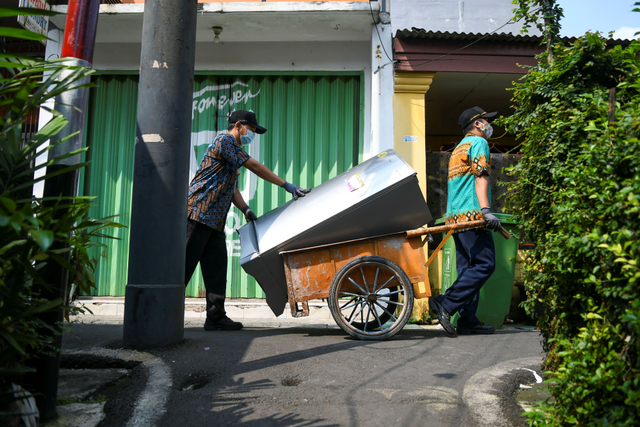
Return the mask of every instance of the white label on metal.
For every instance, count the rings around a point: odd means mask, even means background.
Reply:
[[[418,136],[416,135],[405,135],[404,138],[404,142],[407,143],[414,143],[418,141]]]
[[[168,68],[167,62],[162,62],[160,63],[156,60],[155,59],[152,63],[152,68]]]
[[[352,192],[364,186],[365,184],[359,174],[357,174],[347,179],[347,185],[350,191]]]
[[[154,142],[164,142],[164,139],[158,134],[143,134],[142,137],[143,142],[149,143]]]

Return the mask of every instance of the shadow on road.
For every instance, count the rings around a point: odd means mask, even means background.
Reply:
[[[486,355],[486,349],[502,345],[518,348],[514,342],[539,331],[520,329],[499,330],[491,339],[475,336],[452,339],[441,329],[406,328],[388,341],[363,341],[352,338],[339,329],[297,328],[247,328],[241,331],[205,331],[200,327],[185,328],[185,340],[180,344],[147,352],[161,358],[170,368],[173,381],[166,412],[161,421],[160,426],[214,425],[219,426],[315,426],[362,425],[369,422],[377,408],[363,409],[387,392],[404,402],[414,402],[418,399],[426,405],[443,407],[441,414],[452,414],[451,423],[465,420],[468,415],[462,408],[460,382],[479,368],[465,361],[468,372],[461,372],[453,367],[444,353],[459,349],[460,357]],[[118,348],[122,335],[122,325],[85,325],[73,325],[64,337],[64,350],[84,349],[103,346]],[[433,379],[430,385],[420,381],[408,388],[398,385],[414,379],[417,368]],[[423,415],[407,411],[403,420],[404,425],[420,425]],[[333,408],[341,413],[323,413],[321,408]],[[132,394],[125,394],[130,405]],[[449,422],[435,425],[454,425]],[[380,392],[382,383],[386,389]]]

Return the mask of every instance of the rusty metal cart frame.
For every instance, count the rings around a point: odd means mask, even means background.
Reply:
[[[292,317],[309,316],[308,300],[327,298],[330,311],[338,326],[353,337],[366,340],[380,340],[389,338],[402,329],[411,316],[414,299],[430,297],[431,293],[427,269],[454,231],[486,226],[484,220],[467,223],[426,228],[282,252]],[[430,257],[426,259],[424,245],[427,241],[423,236],[444,232],[448,233]],[[499,232],[507,239],[511,236],[502,228]]]

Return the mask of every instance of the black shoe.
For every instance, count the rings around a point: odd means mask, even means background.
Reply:
[[[432,310],[436,312],[439,321],[442,326],[448,334],[453,335],[456,333],[455,327],[451,324],[450,319],[450,315],[442,305],[434,298],[429,298],[429,305]]]
[[[225,316],[221,318],[214,321],[206,320],[204,325],[204,329],[208,331],[217,330],[239,330],[243,328],[242,323],[233,321],[229,318]]]
[[[486,325],[481,322],[472,327],[464,327],[458,326],[457,329],[458,333],[462,335],[477,334],[492,334],[495,332],[495,328],[490,325]]]

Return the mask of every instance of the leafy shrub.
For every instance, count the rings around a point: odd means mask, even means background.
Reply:
[[[555,45],[552,63],[543,62],[532,69],[514,88],[515,114],[503,122],[509,130],[524,137],[522,161],[510,170],[518,178],[510,186],[510,204],[526,237],[537,244],[526,267],[527,310],[531,313],[541,305],[538,323],[545,339],[547,372],[555,385],[551,391],[557,402],[545,409],[545,415],[535,414],[529,418],[532,425],[563,426],[567,425],[628,426],[640,425],[640,201],[640,42],[634,41],[627,47],[609,47],[602,35],[589,33],[569,46]],[[611,87],[615,89],[615,105],[609,122]]]
[[[96,220],[85,217],[90,207],[89,198],[83,197],[46,200],[32,197],[32,188],[36,182],[83,167],[85,164],[72,165],[35,179],[35,172],[87,149],[81,149],[35,166],[35,158],[49,150],[55,145],[46,148],[45,143],[60,132],[68,121],[53,110],[53,118],[35,135],[23,142],[22,128],[26,117],[43,106],[45,102],[66,91],[79,87],[78,82],[92,71],[85,68],[68,66],[63,60],[46,61],[8,53],[0,53],[0,62],[10,77],[0,80],[0,418],[8,414],[1,412],[7,403],[15,399],[13,382],[19,382],[20,375],[32,371],[23,364],[30,357],[51,349],[48,345],[61,330],[60,325],[48,324],[39,316],[43,313],[64,308],[64,301],[44,299],[38,290],[53,286],[44,279],[41,270],[48,263],[57,263],[70,272],[70,281],[87,293],[96,284],[93,275],[97,261],[89,258],[86,249],[94,244],[90,241],[108,227],[123,227],[106,219]],[[2,35],[34,40],[43,39],[40,35],[16,28],[2,28]],[[0,8],[0,17],[24,15],[24,9],[12,8]],[[30,9],[28,14],[51,15],[52,12]]]

